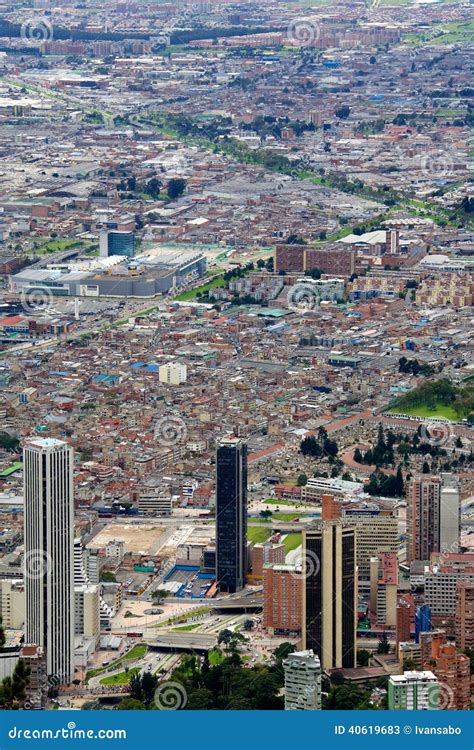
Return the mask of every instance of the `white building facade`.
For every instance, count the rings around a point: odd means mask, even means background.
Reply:
[[[24,448],[25,506],[24,518],[25,530],[24,573],[26,600],[25,641],[42,647],[46,655],[47,674],[56,678],[62,684],[69,684],[74,676],[74,584],[73,449],[63,441],[52,439],[32,439]]]

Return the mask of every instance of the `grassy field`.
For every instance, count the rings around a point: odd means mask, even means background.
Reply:
[[[35,250],[31,249],[35,255],[50,254],[60,252],[76,247],[81,247],[85,244],[81,240],[67,239],[56,239],[47,242],[41,245]]]
[[[137,660],[141,658],[147,653],[148,647],[144,642],[140,644],[136,644],[127,654],[122,657],[123,660]]]
[[[271,520],[288,521],[292,521],[295,519],[300,518],[300,516],[305,514],[301,514],[296,511],[291,513],[290,512],[282,513],[274,513]]]
[[[220,275],[215,277],[210,281],[200,286],[182,293],[176,296],[175,299],[177,301],[187,301],[192,300],[196,298],[198,292],[203,293],[207,291],[212,288],[216,288],[220,287],[224,285],[224,278]]]
[[[403,413],[409,416],[415,416],[427,418],[433,418],[440,417],[448,419],[452,421],[459,421],[460,417],[451,406],[448,406],[440,404],[433,411],[426,406],[412,407],[413,408],[395,409],[392,411],[395,413]]]
[[[103,678],[99,683],[104,686],[109,685],[115,686],[120,685],[124,685],[128,684],[132,676],[140,671],[139,667],[135,667],[127,671],[121,672],[115,675],[113,675]]]
[[[255,544],[264,543],[270,537],[271,533],[271,528],[267,527],[265,528],[261,528],[254,526],[249,526],[247,530],[247,540]]]
[[[182,631],[186,632],[188,631],[192,631],[198,628],[200,624],[192,624],[188,625],[185,625],[172,628],[173,631]]]
[[[111,662],[111,664],[106,667],[100,667],[88,671],[86,675],[86,682],[93,677],[105,672],[112,667],[113,668],[118,668],[123,665],[124,662],[129,661],[135,661],[141,658],[146,654],[148,647],[145,643],[135,644],[130,651],[117,659]]]
[[[285,536],[283,540],[283,544],[285,549],[285,553],[287,554],[291,551],[297,549],[302,543],[302,533],[292,533]]]

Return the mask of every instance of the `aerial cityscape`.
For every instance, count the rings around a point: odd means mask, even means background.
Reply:
[[[473,15],[469,0],[197,0],[3,0],[0,11],[0,709],[47,710],[467,711],[474,703],[474,368]]]

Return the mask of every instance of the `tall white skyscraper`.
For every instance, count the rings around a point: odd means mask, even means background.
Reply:
[[[73,450],[67,443],[54,439],[31,439],[24,448],[25,543],[24,570],[26,598],[26,643],[40,645],[45,650],[48,676],[54,676],[63,684],[71,683],[74,675],[74,524],[73,501]]]

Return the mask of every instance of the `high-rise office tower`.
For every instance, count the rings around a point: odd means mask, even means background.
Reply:
[[[306,568],[304,572],[306,580],[303,589],[303,649],[312,649],[319,657],[323,669],[339,668],[344,667],[351,668],[356,666],[357,590],[356,533],[354,529],[343,526],[339,521],[324,522],[317,528],[307,530],[303,536],[303,561]]]
[[[459,492],[448,478],[444,484],[441,477],[423,475],[414,478],[409,486],[407,497],[407,561],[420,560],[429,560],[432,552],[457,552],[459,543],[460,523]]]
[[[99,246],[100,257],[120,256],[133,258],[135,254],[135,237],[134,232],[130,231],[106,230],[100,231]]]
[[[247,533],[247,446],[239,439],[233,437],[220,440],[217,448],[216,459],[216,579],[220,592],[233,593],[243,588],[247,566]]]
[[[321,710],[321,667],[319,658],[310,650],[291,653],[283,662],[285,681],[285,710]]]
[[[460,501],[459,486],[453,481],[449,485],[443,476],[443,485],[441,489],[440,506],[440,552],[455,553],[459,551],[460,529]]]
[[[67,443],[54,439],[31,439],[24,448],[25,501],[24,570],[26,598],[25,639],[27,643],[42,647],[45,652],[47,673],[63,684],[71,683],[74,673],[74,577],[73,548],[74,544],[73,491],[73,450]]]

